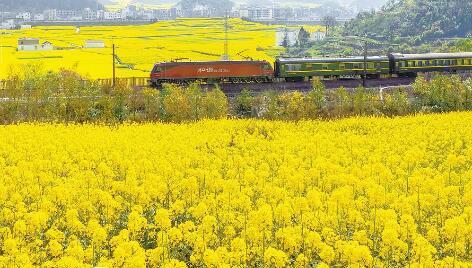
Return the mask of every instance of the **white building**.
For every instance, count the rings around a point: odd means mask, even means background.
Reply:
[[[80,20],[82,19],[82,15],[80,11],[74,10],[56,10],[57,18],[57,19],[62,20]]]
[[[105,48],[105,44],[103,40],[86,40],[85,42],[85,46],[83,47],[88,48]]]
[[[286,41],[288,46],[295,46],[298,40],[299,29],[295,30],[285,29],[278,29],[276,33],[276,46],[283,46],[285,39]]]
[[[17,20],[18,19],[20,19],[26,21],[30,21],[32,17],[30,12],[23,12],[16,15]]]
[[[35,14],[33,18],[34,21],[44,21],[45,19],[45,18],[44,14]]]
[[[34,51],[40,49],[39,40],[40,39],[34,38],[22,38],[18,40],[18,51]]]
[[[55,9],[48,9],[50,10],[45,10],[43,13],[44,19],[47,20],[57,20],[58,18],[57,14],[57,10]]]
[[[209,6],[206,5],[196,4],[192,11],[192,16],[195,17],[211,17],[211,11],[209,7]]]
[[[176,17],[176,9],[174,8],[167,9],[165,8],[160,8],[162,9],[157,9],[153,10],[153,17],[158,20],[166,20],[175,19]]]
[[[122,13],[120,12],[114,12],[106,11],[104,12],[103,13],[103,19],[106,20],[117,20],[122,19]]]
[[[240,12],[240,16],[244,18],[248,18],[252,20],[270,20],[274,18],[274,9],[271,7],[248,6],[247,6],[241,6]]]
[[[325,32],[318,30],[318,31],[310,33],[310,40],[313,41],[321,41],[325,39],[326,37],[326,32]]]
[[[15,23],[13,19],[8,19],[10,20],[7,20],[1,23],[0,28],[3,29],[14,29],[16,27]]]
[[[83,18],[82,13],[81,11],[73,10],[66,10],[51,9],[43,11],[43,15],[45,20],[53,20],[51,21],[58,20],[82,20]]]
[[[138,14],[138,10],[137,6],[133,5],[130,5],[126,6],[122,11],[122,18],[127,19],[125,18],[134,19],[136,18]]]
[[[82,18],[85,20],[96,20],[98,16],[97,15],[97,11],[93,10],[89,8],[87,8],[83,10],[82,14]]]
[[[47,51],[54,50],[53,44],[51,42],[47,41],[46,41],[41,44],[40,45],[39,39],[35,38],[22,38],[18,40],[18,46],[17,50],[20,51]]]
[[[40,49],[46,51],[54,50],[53,44],[51,42],[47,41],[43,43],[42,44]]]

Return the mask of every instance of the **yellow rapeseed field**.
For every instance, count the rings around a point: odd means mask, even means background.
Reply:
[[[382,118],[356,118],[330,122],[309,121],[293,123],[245,120],[220,120],[178,125],[164,124],[125,125],[114,127],[90,125],[21,124],[0,127],[0,267],[28,267],[32,265],[47,267],[185,267],[327,267],[472,267],[472,113],[453,113],[442,115],[423,115],[392,119]]]
[[[75,69],[82,74],[95,78],[110,78],[112,74],[112,44],[116,44],[116,53],[118,57],[118,64],[117,77],[143,77],[148,76],[153,64],[158,61],[167,61],[179,59],[204,60],[219,60],[224,51],[224,19],[180,19],[175,21],[166,21],[148,25],[130,26],[99,26],[81,27],[79,33],[74,26],[57,26],[35,27],[31,29],[0,31],[0,79],[5,79],[12,70],[21,70],[23,65],[37,64],[46,69],[56,70],[60,68]],[[280,48],[275,47],[275,34],[277,27],[247,22],[237,19],[230,19],[229,46],[231,58],[236,60],[253,58],[253,59],[273,61],[275,55]],[[17,51],[18,38],[39,38],[41,43],[48,41],[55,47],[55,51]],[[101,40],[105,42],[106,48],[84,48],[85,40]]]

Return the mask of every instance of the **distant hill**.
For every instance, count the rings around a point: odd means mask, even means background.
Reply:
[[[76,10],[86,8],[94,8],[101,7],[101,4],[94,0],[0,0],[0,9],[4,10],[15,11],[13,10],[29,11],[51,9],[59,9]]]
[[[344,31],[344,35],[356,35],[361,36],[365,34],[375,37],[380,36],[386,39],[400,41],[406,39],[415,44],[419,44],[432,39],[454,37],[464,37],[472,34],[472,1],[458,0],[390,0],[387,4],[378,11],[373,11],[360,13],[357,18],[346,24]]]

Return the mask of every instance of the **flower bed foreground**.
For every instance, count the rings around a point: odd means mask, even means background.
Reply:
[[[173,125],[159,124],[125,125],[114,128],[104,126],[78,125],[22,124],[0,127],[0,266],[81,267],[87,265],[111,267],[283,267],[287,266],[306,267],[331,265],[361,267],[397,267],[416,264],[425,267],[458,267],[472,264],[472,127],[472,112],[390,119],[372,118],[356,118],[330,122],[306,122],[292,123],[240,120],[205,121],[193,124]]]

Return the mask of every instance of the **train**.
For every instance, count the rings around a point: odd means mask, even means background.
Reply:
[[[386,56],[382,56],[327,58],[277,58],[273,65],[267,61],[260,60],[240,61],[197,61],[175,62],[160,62],[155,64],[150,75],[150,84],[156,87],[166,83],[181,84],[196,82],[209,83],[268,83],[284,81],[291,82],[307,81],[317,77],[324,79],[354,79],[363,78],[372,79],[386,77],[415,77],[420,73],[438,72],[447,73],[470,72],[472,68],[472,52],[462,52],[458,53],[436,53],[414,54],[391,53]]]

